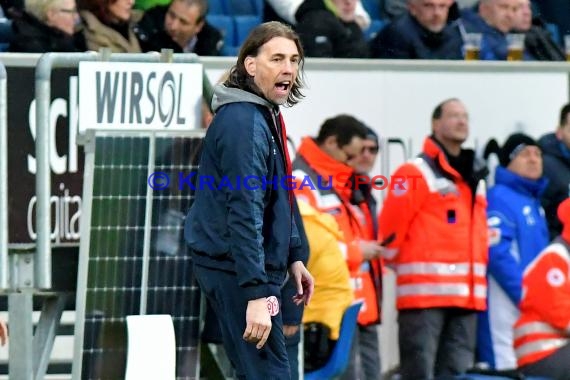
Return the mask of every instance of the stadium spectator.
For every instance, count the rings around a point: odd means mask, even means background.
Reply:
[[[462,11],[462,18],[467,32],[474,32],[483,34],[480,55],[480,60],[506,60],[508,53],[507,34],[512,30],[517,6],[517,0],[481,0],[479,4],[478,8],[466,9]]]
[[[367,131],[363,123],[349,115],[340,115],[326,120],[322,125],[316,138],[306,137],[302,139],[293,165],[296,184],[295,193],[298,199],[307,201],[311,206],[322,212],[328,213],[334,216],[344,236],[343,245],[355,299],[363,299],[364,303],[358,315],[358,324],[364,326],[378,323],[380,316],[378,298],[371,273],[366,265],[367,261],[378,259],[381,253],[381,246],[373,239],[372,218],[364,197],[357,197],[353,187],[355,171],[348,163],[358,157],[362,150]],[[305,179],[309,180],[316,186],[301,186]]]
[[[265,0],[266,2],[264,9],[264,21],[278,21],[287,23],[294,26],[296,23],[295,14],[304,0]],[[370,17],[362,5],[361,1],[357,0],[355,12],[356,16],[356,21],[363,30],[366,30],[370,25],[371,21]],[[376,18],[380,18],[380,15],[376,15]]]
[[[140,11],[132,9],[134,2],[133,0],[83,0],[79,3],[80,9],[80,14],[84,24],[83,32],[87,43],[87,49],[97,51],[101,48],[108,48],[115,53],[140,53],[141,49],[138,40],[134,31],[134,25],[139,21],[142,16]]]
[[[545,210],[551,239],[560,234],[562,226],[557,217],[557,209],[559,204],[570,195],[570,103],[563,106],[560,111],[559,124],[555,132],[546,134],[538,140],[543,152],[544,168],[544,174],[549,180],[549,184],[542,198],[542,204]]]
[[[457,11],[450,13],[450,7],[458,7],[452,0],[409,0],[408,5],[408,11],[403,15],[389,24],[370,42],[371,50],[371,57],[376,58],[409,59],[463,59],[462,47],[463,43],[459,27],[456,21]]]
[[[485,190],[484,179],[488,171],[476,163],[474,151],[461,148],[469,133],[468,113],[459,99],[447,99],[434,109],[432,117],[432,135],[425,139],[422,153],[418,158],[399,167],[391,178],[404,178],[391,186],[379,217],[379,238],[386,247],[382,254],[394,267],[396,275],[400,360],[401,375],[403,379],[431,379],[435,376],[454,376],[465,372],[473,364],[475,348],[477,312],[486,309],[486,267],[488,255]]]
[[[378,312],[378,319],[368,324],[359,323],[351,352],[351,358],[347,369],[342,378],[348,380],[356,379],[367,380],[377,379],[378,375],[381,371],[381,365],[378,326],[381,320],[382,292],[382,281],[383,267],[380,257],[362,262],[361,271],[370,273],[370,277],[373,282]],[[368,181],[355,181],[351,200],[354,210],[357,215],[371,214],[371,219],[361,218],[364,229],[369,235],[367,239],[374,240],[377,235],[377,203],[372,193],[372,184]],[[375,131],[366,126],[367,133],[363,143],[363,147],[361,153],[349,163],[355,170],[356,174],[372,178],[372,171],[379,152],[379,139]],[[360,209],[359,206],[364,206],[368,209]]]
[[[75,0],[26,0],[25,9],[21,16],[14,19],[12,25],[13,35],[8,51],[17,52],[41,53],[48,52],[81,52],[86,50],[86,44],[83,35],[75,32],[75,27],[79,19]]]
[[[299,37],[287,26],[277,22],[268,22],[254,28],[242,46],[237,61],[223,85],[215,86],[213,103],[215,115],[204,141],[198,176],[214,176],[214,187],[198,190],[185,222],[185,238],[191,250],[195,277],[217,316],[221,326],[224,347],[237,373],[237,378],[260,379],[291,379],[285,343],[280,299],[281,289],[288,271],[296,283],[295,303],[309,303],[313,290],[313,281],[302,261],[304,254],[293,214],[292,193],[286,186],[267,186],[262,184],[262,179],[291,175],[285,127],[279,105],[295,105],[302,97],[302,71],[304,56]],[[235,184],[247,177],[247,186],[234,187],[222,185],[228,181]]]
[[[383,4],[383,16],[393,20],[407,13],[408,9],[408,4],[409,0],[380,0]],[[450,0],[455,2],[459,8],[466,8],[473,7],[479,0]]]
[[[523,273],[528,264],[550,243],[544,211],[540,205],[540,197],[548,182],[542,175],[542,161],[541,152],[537,142],[530,137],[521,133],[516,133],[509,136],[502,148],[498,150],[500,165],[495,170],[495,184],[488,192],[487,222],[489,229],[489,247],[487,311],[479,315],[477,347],[478,361],[486,363],[488,368],[498,370],[516,370],[517,364],[513,344],[513,326],[519,316],[518,306],[521,298]]]
[[[304,355],[305,371],[312,371],[321,367],[327,362],[339,336],[341,322],[344,312],[353,300],[353,294],[350,284],[349,273],[339,244],[343,239],[342,234],[334,217],[326,213],[319,211],[308,203],[299,199],[298,204],[310,248],[309,260],[307,268],[313,276],[315,281],[314,294],[310,304],[306,307],[303,315],[304,333]]]
[[[140,43],[143,51],[159,51],[163,48],[171,49],[177,53],[183,52],[187,53],[192,52],[202,56],[219,56],[223,43],[223,35],[215,28],[206,22],[205,16],[208,10],[207,0],[172,0],[169,5],[159,5],[147,10],[136,28]]]
[[[551,33],[546,28],[546,26],[542,19],[533,16],[530,0],[517,0],[517,6],[514,14],[513,23],[513,31],[525,34],[525,50],[530,59],[544,61],[566,61],[565,54],[553,39]]]
[[[570,341],[568,331],[570,322],[570,197],[560,204],[557,212],[563,227],[561,234],[528,265],[523,276],[523,290],[520,305],[521,314],[515,326],[515,348],[519,369],[527,376],[538,376],[554,380],[570,380]]]
[[[312,57],[358,58],[367,58],[369,54],[369,49],[362,30],[356,21],[355,9],[357,0],[305,0],[298,9],[295,15],[297,22],[296,29],[300,36],[307,56]]]

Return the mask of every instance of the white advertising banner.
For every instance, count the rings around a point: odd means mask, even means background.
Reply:
[[[199,127],[202,95],[202,65],[191,63],[144,63],[122,62],[81,62],[79,66],[79,131],[83,132],[89,129],[130,129],[156,130],[175,129],[190,129]]]

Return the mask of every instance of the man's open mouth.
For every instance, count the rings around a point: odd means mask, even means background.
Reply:
[[[291,86],[291,82],[289,81],[284,81],[276,83],[275,87],[279,90],[283,91],[287,91],[290,87]]]

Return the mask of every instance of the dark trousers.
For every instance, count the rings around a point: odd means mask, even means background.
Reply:
[[[290,380],[290,372],[283,332],[282,316],[280,312],[272,318],[272,327],[268,340],[262,349],[258,350],[254,343],[248,343],[242,338],[246,325],[246,310],[248,301],[244,298],[239,286],[235,275],[224,271],[213,270],[194,264],[194,274],[201,289],[204,293],[218,318],[222,335],[223,345],[239,379],[256,380]],[[275,285],[274,293],[281,303],[279,286]]]
[[[570,380],[570,344],[561,347],[552,354],[538,361],[522,367],[519,369],[524,375],[529,376],[545,377],[552,380]]]
[[[353,380],[357,379],[364,380],[374,380],[378,379],[381,372],[381,365],[379,341],[379,335],[378,331],[379,325],[374,325],[364,326],[358,325],[353,340],[351,350],[351,355],[348,366],[341,380]]]
[[[299,380],[299,361],[298,357],[299,353],[299,347],[301,335],[302,325],[300,325],[298,330],[293,336],[285,338],[286,347],[291,373],[291,380]]]
[[[445,378],[463,373],[473,365],[476,339],[476,315],[474,311],[457,308],[428,308],[426,309],[412,309],[400,310],[398,318],[399,328],[399,342],[401,375],[403,380],[430,380],[436,378]]]

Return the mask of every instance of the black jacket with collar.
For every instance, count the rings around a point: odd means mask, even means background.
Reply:
[[[369,49],[363,33],[359,26],[356,22],[344,22],[340,19],[325,6],[323,0],[305,0],[298,9],[295,15],[297,22],[296,29],[301,39],[306,56],[311,57],[352,58],[367,58],[369,55]]]
[[[421,25],[408,12],[389,24],[370,42],[372,58],[397,59],[463,59],[462,49],[463,41],[457,23],[454,21],[449,22],[441,32],[437,33],[432,32],[426,29]]]
[[[184,52],[182,47],[175,42],[166,32],[164,22],[166,14],[168,10],[168,5],[159,5],[145,11],[144,16],[134,29],[141,45],[142,52],[155,51],[159,51],[164,48],[171,49],[176,53]],[[192,53],[202,56],[219,56],[223,43],[223,37],[221,33],[211,25],[205,22],[204,26],[197,35],[197,40]]]

